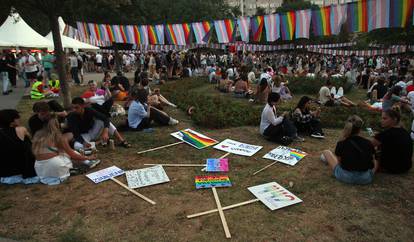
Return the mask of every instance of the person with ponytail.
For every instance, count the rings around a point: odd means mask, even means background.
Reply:
[[[360,136],[360,132],[363,125],[362,119],[356,115],[352,115],[347,120],[343,132],[343,137],[337,144],[335,150],[335,154],[328,150],[322,151],[321,160],[327,163],[332,170],[336,179],[342,182],[350,184],[368,184],[372,182],[377,166],[374,158],[375,152],[374,146],[372,145],[370,141]]]
[[[384,130],[376,135],[372,141],[373,145],[378,149],[378,159],[380,171],[396,174],[404,173],[410,170],[412,166],[413,142],[408,131],[401,127],[400,124],[401,115],[398,108],[392,108],[382,113],[381,124]]]

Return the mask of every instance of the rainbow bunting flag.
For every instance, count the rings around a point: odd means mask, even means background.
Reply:
[[[285,13],[284,13],[280,15],[281,25],[281,31],[282,39],[285,40],[293,40],[293,38],[295,31],[295,27],[296,21],[295,12],[293,11]]]
[[[238,29],[240,33],[241,37],[241,40],[245,42],[249,42],[249,32],[251,23],[250,21],[250,17],[239,17],[237,20],[238,25]]]
[[[190,129],[184,129],[186,130],[181,130],[177,132],[170,134],[174,137],[185,142],[194,147],[198,149],[202,149],[213,145],[219,142],[215,140],[210,138]]]
[[[280,18],[279,14],[273,14],[271,15],[265,15],[264,18],[266,33],[266,40],[270,42],[276,41],[279,37],[280,39]]]
[[[330,23],[331,23],[330,19],[331,13],[330,15],[331,8],[330,6],[327,6],[323,7],[319,8],[321,9],[313,10],[312,13],[312,21],[313,31],[316,36],[330,36],[331,34],[331,28]]]
[[[107,34],[109,38],[109,40],[111,43],[115,42],[114,32],[113,31],[110,25],[107,24],[106,27]]]
[[[119,27],[120,31],[120,34],[122,38],[124,44],[125,43],[129,43],[128,40],[128,39],[125,27],[124,25],[120,25]]]
[[[137,25],[133,25],[133,34],[135,41],[135,42],[137,45],[141,44],[141,37],[140,32]]]
[[[160,24],[161,25],[155,25],[155,29],[157,34],[158,43],[163,45],[165,44],[164,37],[165,33],[164,35],[164,25]]]
[[[256,16],[251,18],[251,28],[253,39],[253,41],[258,42],[262,41],[261,40],[262,35],[263,31],[264,21],[264,16]]]
[[[173,45],[177,45],[177,40],[175,36],[174,31],[172,24],[168,24],[165,26],[165,30],[167,38],[168,43]]]
[[[307,9],[308,10],[302,10],[296,11],[296,26],[295,33],[296,39],[301,38],[309,38],[310,33],[309,32],[311,20],[311,10]]]
[[[195,36],[195,40],[197,44],[204,44],[208,43],[209,40],[212,27],[210,22],[208,21],[202,21],[204,22],[200,22],[192,23],[191,25]]]
[[[408,21],[413,8],[413,1],[411,0],[390,0],[390,17],[389,21],[390,27],[399,27],[403,28],[407,26]]]
[[[158,39],[156,33],[155,26],[151,25],[149,25],[148,28],[148,32],[149,40],[150,44],[159,44]]]
[[[348,3],[347,10],[347,14],[348,30],[351,32],[367,32],[368,28],[368,22],[367,17],[368,19],[367,4],[367,0],[359,0],[361,1]]]
[[[370,31],[376,29],[384,28],[388,28],[390,24],[389,22],[390,18],[390,1],[392,0],[369,0],[368,3],[367,7],[368,17],[368,31]]]
[[[230,19],[225,19],[227,20],[222,20],[214,21],[214,24],[218,40],[219,43],[228,43],[233,42],[234,38],[235,28],[235,21]]]
[[[148,31],[148,26],[146,25],[142,25],[138,26],[141,42],[139,43],[143,45],[147,45],[149,44]]]
[[[347,15],[347,5],[345,4],[342,4],[338,5],[331,5],[331,14],[330,18],[331,22],[331,30],[332,34],[337,35],[339,34],[342,26],[346,21]]]
[[[186,44],[190,44],[191,42],[191,25],[188,23],[183,23],[182,26],[183,26],[184,36]]]

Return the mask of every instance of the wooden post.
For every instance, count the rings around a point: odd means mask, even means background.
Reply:
[[[141,194],[130,188],[126,185],[120,181],[113,177],[111,178],[110,179],[122,187],[126,189],[135,195],[148,202],[152,204],[153,205],[157,204],[156,203],[150,199]]]
[[[227,153],[222,156],[218,158],[221,159],[226,157],[231,153]]]
[[[227,223],[219,198],[215,187],[212,187],[213,194],[216,202],[218,213],[219,211],[220,218],[222,222],[223,227],[225,232],[226,238],[231,238],[231,236]]]
[[[268,165],[257,171],[252,174],[255,175],[264,170],[273,165],[277,163],[279,161],[276,161]]]
[[[163,146],[150,149],[138,152],[136,153],[139,154],[140,154],[148,152],[157,150],[173,146],[174,146],[185,142],[183,141],[179,141],[181,142],[178,142],[166,145]]]
[[[222,208],[223,210],[223,211],[246,205],[260,201],[259,199],[254,199],[250,200],[243,202],[227,206]],[[188,220],[189,219],[205,215],[217,212],[219,210],[217,209],[212,209],[207,211],[194,214],[190,215],[187,215]]]

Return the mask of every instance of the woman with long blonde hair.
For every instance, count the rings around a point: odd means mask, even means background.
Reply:
[[[342,182],[352,184],[368,184],[372,182],[375,171],[376,172],[378,165],[374,158],[375,150],[370,141],[364,138],[359,135],[363,125],[363,121],[359,116],[353,115],[347,119],[343,132],[343,135],[341,139],[336,145],[335,154],[328,150],[322,151],[321,160],[327,163],[332,170],[336,179]]]
[[[85,164],[91,168],[97,165],[99,162],[94,155],[88,157],[81,155],[72,149],[67,141],[71,139],[72,134],[68,133],[62,134],[60,130],[59,123],[56,117],[52,117],[46,126],[35,134],[32,143],[32,150],[36,158],[35,167],[36,172],[43,184],[54,185],[59,184],[65,180],[70,176],[70,171],[73,167],[73,162],[77,165]]]

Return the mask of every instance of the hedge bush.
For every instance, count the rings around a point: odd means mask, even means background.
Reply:
[[[292,93],[297,94],[307,94],[312,96],[316,96],[319,92],[320,88],[326,83],[326,79],[325,79],[318,77],[314,78],[306,77],[287,77],[286,79],[289,81],[288,86]],[[341,78],[331,78],[331,82],[338,90],[339,86],[344,88],[344,92],[347,93],[352,89],[352,85],[348,83],[344,77],[339,77]]]
[[[195,124],[205,127],[212,128],[221,128],[243,126],[247,125],[258,126],[260,122],[260,118],[263,107],[262,105],[255,105],[247,101],[234,98],[230,95],[222,95],[214,89],[213,85],[207,83],[205,78],[190,78],[168,83],[162,86],[162,92],[185,112],[190,106],[194,106],[196,111],[191,117]],[[322,107],[321,120],[323,127],[328,128],[343,128],[346,120],[349,116],[355,114],[360,116],[365,121],[365,127],[370,127],[376,130],[380,130],[380,126],[381,114],[356,107],[352,108],[340,107]],[[312,94],[318,85],[318,91],[322,81],[318,79],[309,80],[309,78],[302,79],[296,78],[291,80],[295,85],[290,84],[291,88],[295,89],[294,93],[313,95]],[[280,103],[277,111],[293,111],[296,103],[292,102]],[[403,115],[403,122],[406,127],[410,127],[410,119],[407,115]],[[341,80],[336,81],[341,82]]]

